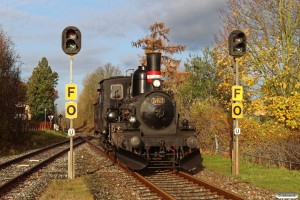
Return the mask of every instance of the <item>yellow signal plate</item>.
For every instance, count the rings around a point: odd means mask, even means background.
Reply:
[[[73,119],[77,118],[77,102],[67,102],[66,101],[65,106],[66,114],[65,112],[66,118]]]
[[[241,103],[233,103],[232,106],[232,118],[243,118],[243,104]]]
[[[243,87],[241,86],[232,86],[232,100],[235,101],[242,101],[243,99]]]
[[[76,100],[77,98],[77,84],[66,84],[65,87],[65,99],[68,100]]]

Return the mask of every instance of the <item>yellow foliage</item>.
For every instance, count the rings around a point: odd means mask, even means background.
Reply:
[[[256,115],[262,116],[265,118],[272,118],[290,128],[295,129],[300,127],[300,97],[299,93],[295,92],[294,92],[292,96],[288,97],[278,96],[272,97],[268,97],[260,99],[254,100],[249,107],[248,111]]]
[[[244,77],[242,78],[243,82],[244,82],[248,85],[246,86],[251,86],[255,83],[256,79],[252,77]]]

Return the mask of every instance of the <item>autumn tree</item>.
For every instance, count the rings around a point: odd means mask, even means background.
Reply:
[[[238,61],[241,67],[241,72],[240,76],[243,86],[250,88],[246,94],[252,97],[252,103],[249,107],[249,112],[263,115],[269,118],[273,118],[292,128],[297,128],[300,124],[300,120],[296,105],[300,105],[300,86],[299,82],[300,74],[300,67],[299,63],[300,57],[300,4],[299,0],[293,0],[289,1],[281,0],[260,1],[234,0],[227,0],[227,8],[221,11],[221,16],[223,20],[224,24],[221,35],[217,40],[215,59],[218,60],[218,64],[225,69],[232,66],[232,60],[227,54],[227,39],[230,32],[235,29],[240,29],[246,33],[248,42],[247,47],[248,54]],[[226,74],[223,70],[220,73]]]
[[[83,80],[83,89],[80,95],[79,94],[78,107],[78,119],[75,120],[75,126],[80,126],[93,123],[94,112],[94,108],[93,104],[97,101],[98,96],[97,89],[99,89],[99,82],[104,79],[109,78],[113,76],[117,76],[121,75],[121,71],[118,67],[114,66],[110,63],[108,63],[103,66],[98,67],[98,68],[89,74],[86,75]]]
[[[245,56],[237,59],[239,66],[239,79],[244,88],[244,105],[245,117],[241,119],[239,125],[245,134],[241,134],[240,139],[240,143],[241,151],[271,158],[297,161],[296,157],[299,157],[299,140],[293,140],[299,137],[299,132],[288,129],[299,129],[300,123],[300,100],[299,89],[300,67],[299,63],[300,33],[299,25],[300,19],[300,5],[299,0],[293,0],[289,1],[281,0],[260,1],[256,0],[252,1],[244,0],[226,0],[227,7],[222,10],[220,14],[224,24],[216,41],[214,48],[213,59],[215,60],[217,73],[221,81],[218,86],[218,91],[222,96],[221,100],[230,113],[230,100],[234,74],[233,67],[233,59],[228,54],[228,37],[231,31],[238,29],[242,30],[247,36],[247,52]],[[231,132],[232,136],[232,128],[228,128]]]
[[[30,111],[33,120],[42,121],[45,119],[45,114],[55,114],[55,107],[54,102],[57,97],[55,89],[58,80],[58,76],[57,72],[53,72],[50,66],[49,66],[47,58],[43,57],[39,62],[37,67],[34,68],[33,72],[26,85],[27,87],[27,103],[30,107]]]
[[[18,54],[14,51],[14,44],[12,40],[6,35],[0,26],[0,97],[1,95],[0,102],[0,140],[3,141],[12,140],[16,139],[17,134],[21,131],[22,123],[17,117],[20,107],[24,108],[23,104],[24,96],[22,95],[23,89],[21,86],[20,71],[20,67],[21,65]]]
[[[166,68],[162,69],[162,73],[166,79],[165,86],[169,89],[173,91],[177,91],[178,86],[183,80],[183,76],[178,72],[178,68],[180,64],[181,60],[171,57],[176,53],[180,53],[185,52],[186,46],[181,44],[175,45],[170,42],[169,37],[169,33],[171,29],[165,26],[164,22],[156,22],[149,27],[150,35],[146,35],[146,36],[134,42],[132,42],[132,46],[139,48],[144,48],[145,53],[149,53],[156,52],[162,53],[162,64]],[[145,55],[141,59],[141,64],[145,66],[147,65]]]

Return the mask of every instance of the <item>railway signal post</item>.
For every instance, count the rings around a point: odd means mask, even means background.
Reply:
[[[239,127],[238,120],[238,119],[243,117],[243,106],[242,102],[243,98],[243,87],[239,85],[238,70],[238,63],[236,59],[237,58],[242,57],[246,52],[246,36],[242,31],[238,30],[235,30],[230,33],[228,40],[229,49],[229,53],[233,58],[234,63],[235,81],[235,86],[232,87],[232,115],[234,128],[233,129],[233,138],[232,161],[232,175],[239,175],[239,143],[238,136],[240,135],[241,131]]]
[[[70,118],[70,127],[68,131],[68,135],[70,136],[70,150],[68,153],[68,175],[69,179],[74,179],[75,177],[75,165],[73,149],[73,138],[75,135],[75,131],[73,127],[73,119],[78,117],[77,116],[77,102],[74,101],[77,100],[77,85],[73,83],[73,56],[77,54],[80,51],[81,47],[81,33],[79,29],[77,27],[73,26],[68,26],[63,30],[62,35],[62,48],[64,52],[70,56],[70,84],[66,84],[66,96],[65,96],[68,101],[65,105],[66,114],[65,112],[66,118]]]

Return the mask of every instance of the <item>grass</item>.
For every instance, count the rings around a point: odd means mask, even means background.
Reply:
[[[94,199],[92,194],[87,186],[87,177],[78,177],[80,178],[73,179],[55,180],[49,185],[47,189],[43,195],[40,199],[41,200],[70,200],[90,200]]]
[[[299,187],[300,179],[300,170],[295,170],[289,171],[288,169],[284,168],[268,167],[256,164],[250,163],[242,159],[241,158],[240,165],[240,175],[236,176],[236,178],[240,179],[262,188],[271,190],[275,193],[280,192],[294,192],[300,194],[300,185]],[[225,158],[219,155],[203,155],[204,160],[203,161],[203,165],[208,168],[217,173],[226,176],[231,176],[231,161],[229,158]]]
[[[67,139],[68,138],[67,133],[62,132],[60,131],[47,130],[43,131],[36,131],[26,132],[22,133],[16,137],[16,139],[12,141],[8,141],[2,140],[0,142],[0,155],[3,156],[19,154],[26,151],[39,148],[44,146],[62,141]]]
[[[32,136],[30,137],[32,141],[37,141],[41,144],[46,144],[58,142],[68,138],[67,133],[61,131],[45,130],[47,131],[32,132],[34,133],[30,135]]]

